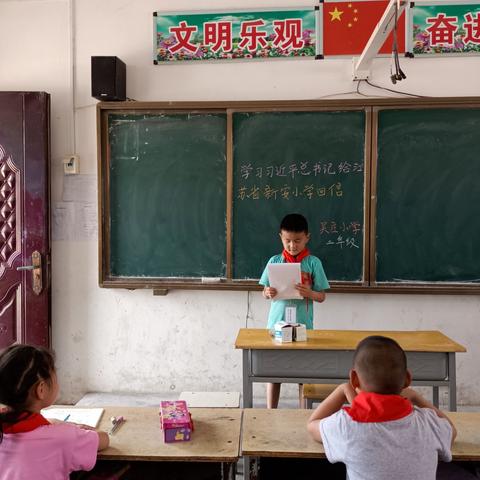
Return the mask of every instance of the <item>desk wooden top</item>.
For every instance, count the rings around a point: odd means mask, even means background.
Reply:
[[[452,455],[454,460],[462,461],[480,460],[480,412],[447,412],[447,414],[454,424],[457,430],[458,434],[452,449]]]
[[[244,409],[241,450],[243,455],[271,457],[312,458],[325,457],[323,445],[313,440],[307,431],[306,427],[307,421],[313,410],[295,409]]]
[[[125,460],[162,461],[186,461],[235,462],[239,459],[239,449],[242,409],[204,408],[190,409],[194,424],[194,431],[190,441],[173,443],[164,443],[159,417],[159,409],[155,407],[106,407],[99,426],[101,430],[108,431],[111,427],[110,416],[123,416],[126,420],[110,438],[110,446],[98,454],[99,459]]]
[[[236,349],[278,349],[301,350],[354,350],[359,342],[364,338],[371,335],[381,335],[395,339],[405,351],[414,352],[467,352],[464,347],[438,331],[378,331],[356,330],[307,330],[307,341],[303,342],[281,343],[275,342],[268,329],[251,329],[241,328],[239,332],[235,344]]]
[[[325,458],[323,445],[313,440],[307,432],[306,424],[312,410],[298,410],[280,409],[276,410],[258,409],[244,409],[242,443],[241,447],[243,455],[266,457],[315,458]],[[447,413],[457,428],[458,434],[452,449],[453,460],[461,461],[480,460],[480,412],[452,412]]]

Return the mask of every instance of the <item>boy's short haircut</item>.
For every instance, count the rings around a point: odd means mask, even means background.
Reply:
[[[399,394],[405,386],[407,370],[407,362],[405,353],[398,343],[394,340],[390,338],[382,336],[369,336],[361,341],[356,348],[353,362],[353,366],[365,388],[372,392],[382,394]]]
[[[293,214],[289,214],[284,217],[281,222],[280,227],[280,231],[285,230],[283,231],[295,232],[299,233],[304,232],[308,235],[308,223],[305,217],[300,214],[295,213]]]

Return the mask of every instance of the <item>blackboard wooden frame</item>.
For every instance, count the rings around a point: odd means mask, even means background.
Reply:
[[[213,102],[100,102],[97,107],[99,229],[99,283],[102,288],[153,289],[155,294],[163,295],[170,289],[237,290],[261,290],[256,281],[232,279],[232,243],[233,151],[232,124],[233,114],[237,112],[273,112],[335,110],[365,110],[367,121],[365,154],[364,233],[364,274],[361,282],[331,282],[331,292],[391,293],[416,293],[473,294],[480,293],[480,284],[461,284],[405,283],[378,284],[375,280],[375,235],[376,191],[376,143],[377,113],[379,109],[392,108],[466,108],[480,106],[480,99],[475,97],[457,98],[374,99],[346,100],[278,101]],[[199,278],[187,278],[178,280],[169,278],[121,277],[112,276],[109,269],[110,247],[109,214],[110,216],[108,167],[109,163],[108,127],[108,114],[122,112],[139,113],[227,113],[226,150],[227,154],[226,217],[227,228],[226,235],[227,242],[226,249],[226,279],[212,283],[205,283]]]

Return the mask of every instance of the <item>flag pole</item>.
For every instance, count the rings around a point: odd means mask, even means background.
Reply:
[[[407,6],[407,0],[390,0],[388,5],[383,15],[372,34],[359,58],[353,58],[353,80],[364,80],[369,78],[370,74],[371,63],[384,43],[390,33],[395,26],[395,8],[398,7],[398,18]]]

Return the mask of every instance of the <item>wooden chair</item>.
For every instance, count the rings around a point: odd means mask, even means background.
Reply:
[[[336,384],[305,384],[302,386],[300,386],[299,399],[299,408],[311,409],[314,402],[320,402],[327,398],[330,393],[334,391],[337,386]]]

